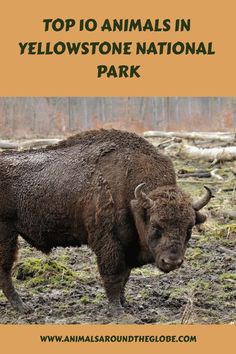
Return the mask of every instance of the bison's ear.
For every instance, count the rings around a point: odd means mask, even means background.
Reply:
[[[135,225],[139,235],[141,242],[145,240],[147,231],[146,222],[146,210],[140,206],[139,202],[136,200],[131,200],[131,209],[134,219]]]
[[[148,259],[149,261],[150,259],[150,252],[147,241],[147,232],[148,228],[147,221],[147,210],[141,206],[138,200],[132,200],[131,203],[131,210],[133,215],[136,228],[139,238],[140,246],[140,255],[141,259],[146,263]]]
[[[143,208],[142,204],[141,206],[138,200],[131,200],[130,204],[131,206],[131,210],[136,223],[136,220],[139,220],[145,224],[146,224],[147,212],[145,208]]]
[[[195,224],[198,225],[196,224],[201,224],[205,222],[207,218],[206,215],[205,215],[198,211],[196,211],[196,219]]]

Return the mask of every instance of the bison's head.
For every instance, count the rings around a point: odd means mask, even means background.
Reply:
[[[142,190],[144,182],[135,189],[135,199],[131,203],[133,213],[137,230],[139,234],[141,246],[143,248],[152,255],[158,268],[167,273],[179,267],[183,263],[185,251],[194,225],[205,222],[206,218],[199,210],[205,206],[211,198],[212,194],[209,188],[205,187],[206,191],[204,195],[199,200],[192,202],[191,198],[176,186],[167,186],[159,187],[147,195]]]

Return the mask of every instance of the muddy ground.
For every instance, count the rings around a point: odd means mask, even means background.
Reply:
[[[179,174],[179,184],[194,196],[200,195],[204,184],[214,189],[215,197],[205,209],[208,219],[206,223],[199,229],[195,228],[186,253],[186,260],[181,268],[168,274],[163,274],[153,266],[146,266],[142,268],[133,270],[127,286],[127,299],[129,303],[126,309],[127,313],[132,315],[138,323],[205,323],[209,324],[230,323],[235,322],[235,297],[236,293],[235,256],[236,225],[235,221],[223,215],[222,211],[235,209],[236,201],[236,190],[235,177],[232,172],[232,162],[228,162],[218,166],[223,180],[208,178],[182,178]],[[18,260],[14,268],[13,276],[15,285],[24,300],[34,310],[28,315],[19,315],[10,307],[4,296],[0,292],[0,323],[11,323],[15,324],[28,323],[74,323],[114,323],[115,320],[109,317],[107,309],[107,301],[97,269],[95,255],[86,247],[79,248],[55,249],[50,255],[46,256],[32,248],[21,239]],[[211,169],[210,163],[201,161],[184,161],[180,158],[173,158],[177,172],[182,169],[190,171]]]

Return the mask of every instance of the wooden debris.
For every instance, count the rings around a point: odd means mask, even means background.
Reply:
[[[223,147],[209,148],[200,148],[195,146],[187,145],[182,145],[179,152],[180,155],[193,159],[200,159],[208,161],[228,161],[235,160],[236,158],[236,146],[232,146],[221,148]]]
[[[174,132],[154,131],[147,131],[143,133],[143,134],[145,138],[167,138],[175,137],[192,140],[220,141],[225,142],[232,142],[236,141],[236,134],[234,133],[218,132]]]
[[[201,186],[203,182],[201,180],[197,180],[191,179],[190,180],[186,179],[182,179],[178,178],[178,182],[181,183],[197,184],[201,184]],[[219,181],[207,181],[207,184],[214,184],[212,185],[218,184],[216,185],[220,184],[219,185],[224,183],[224,181],[221,181],[217,180]]]
[[[236,210],[223,210],[222,212],[221,210],[221,215],[225,216],[223,217],[228,217],[230,219],[236,219]]]
[[[20,143],[18,148],[20,149],[24,149],[35,148],[44,146],[53,145],[57,144],[61,139],[57,139],[53,138],[54,139],[38,139],[30,140]]]
[[[219,180],[223,180],[223,177],[217,174],[217,171],[220,169],[215,169],[210,172],[210,173],[212,177],[218,179]]]
[[[222,246],[220,246],[219,249],[226,253],[228,253],[230,255],[235,257],[236,256],[236,252],[233,250],[226,248]]]
[[[232,192],[236,191],[236,188],[223,188],[225,189],[220,189],[219,192]]]
[[[202,178],[209,178],[211,177],[211,173],[207,171],[203,172],[205,171],[188,172],[182,172],[185,170],[182,170],[178,171],[178,174],[180,178],[187,178],[191,177]]]
[[[192,313],[193,309],[193,300],[190,296],[187,300],[188,301],[184,309],[181,320],[181,324],[185,324],[189,323]]]
[[[57,144],[61,139],[57,139],[53,138],[54,139],[37,139],[29,140],[21,142],[13,142],[6,140],[0,140],[0,149],[13,150],[23,150],[25,149],[36,148],[51,145]]]
[[[211,177],[215,178],[219,180],[223,180],[223,177],[217,174],[217,171],[220,169],[215,169],[211,171],[202,171],[188,172],[184,170],[179,170],[178,172],[178,176],[181,178],[187,178],[191,177],[200,178],[211,178]]]
[[[18,144],[13,142],[11,142],[7,140],[0,140],[0,149],[16,149],[18,148]]]

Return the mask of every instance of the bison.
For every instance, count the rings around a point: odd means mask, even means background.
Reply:
[[[135,134],[116,130],[96,130],[78,134],[55,145],[44,148],[19,152],[3,152],[0,157],[0,287],[14,309],[24,313],[26,308],[15,289],[11,277],[11,270],[16,257],[18,235],[22,236],[28,243],[45,253],[49,253],[51,249],[58,246],[62,247],[88,245],[96,255],[99,272],[103,281],[111,312],[115,315],[122,313],[125,299],[124,290],[132,268],[152,263],[166,273],[178,268],[183,263],[185,251],[194,225],[205,222],[206,217],[198,211],[208,203],[212,195],[208,187],[200,199],[193,202],[190,197],[177,186],[175,173],[171,160],[159,152],[143,138]]]

